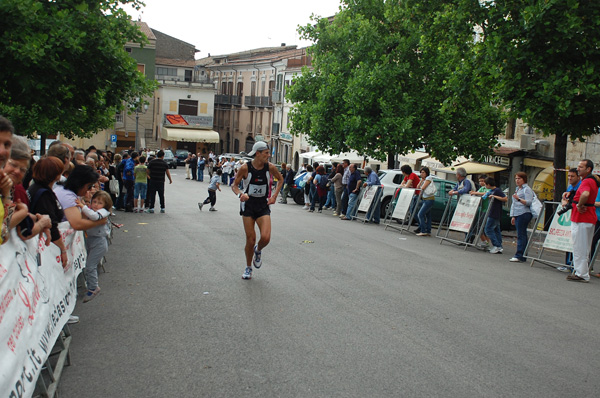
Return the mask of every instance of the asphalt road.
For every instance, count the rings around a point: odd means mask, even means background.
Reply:
[[[118,214],[115,221],[126,225],[116,232],[107,256],[106,273],[99,276],[102,293],[92,301],[75,307],[82,322],[73,326],[72,365],[64,370],[60,387],[61,397],[545,397],[597,397],[600,390],[598,334],[600,330],[600,279],[584,285],[565,281],[565,275],[551,268],[508,262],[514,251],[508,244],[503,255],[494,255],[444,244],[434,237],[424,238],[333,217],[330,212],[308,213],[292,202],[272,206],[272,242],[263,252],[263,264],[250,281],[240,279],[245,266],[243,247],[245,241],[237,197],[226,187],[217,196],[217,212],[199,211],[196,203],[206,197],[207,182],[186,181],[183,167],[173,171],[174,183],[167,186],[166,214]]]

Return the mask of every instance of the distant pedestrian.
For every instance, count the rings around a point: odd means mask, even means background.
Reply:
[[[159,150],[157,154],[157,158],[151,161],[148,165],[148,206],[147,213],[154,213],[156,193],[158,193],[160,204],[160,212],[165,214],[165,199],[164,194],[165,174],[168,178],[171,185],[172,183],[172,179],[170,173],[168,164],[164,160],[164,156],[165,154],[163,150]]]
[[[195,181],[197,180],[198,159],[195,154],[193,154],[190,160],[189,164],[191,171],[191,179]]]
[[[198,181],[203,182],[204,178],[204,172],[206,164],[206,161],[204,157],[199,155],[198,156]]]
[[[487,177],[485,181],[485,186],[489,191],[484,194],[483,198],[487,199],[492,197],[491,207],[489,210],[488,218],[485,227],[485,232],[491,241],[493,246],[490,250],[490,254],[501,254],[503,251],[502,238],[500,225],[500,221],[502,213],[502,203],[507,202],[508,199],[501,189],[496,186],[496,183],[493,177]]]
[[[216,190],[221,191],[220,184],[222,172],[219,168],[211,179],[208,188],[208,197],[204,201],[198,203],[199,209],[201,211],[204,205],[210,203],[211,205],[209,211],[216,211],[218,210],[214,207],[216,203]]]
[[[135,179],[134,192],[134,212],[136,213],[144,211],[144,203],[146,199],[147,193],[147,167],[145,163],[146,159],[144,156],[140,156],[139,161],[134,170]],[[138,206],[138,197],[139,199],[139,209]]]
[[[515,192],[512,196],[512,202],[510,211],[511,223],[516,227],[517,233],[517,250],[514,256],[508,261],[515,262],[524,262],[525,260],[524,254],[527,244],[528,239],[527,232],[527,227],[533,216],[532,214],[531,207],[534,197],[534,192],[527,184],[527,174],[523,172],[517,172],[515,176],[515,180],[517,187]]]

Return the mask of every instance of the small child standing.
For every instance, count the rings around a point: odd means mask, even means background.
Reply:
[[[198,205],[200,210],[202,210],[204,204],[212,203],[209,211],[218,211],[214,208],[216,201],[216,192],[217,190],[221,191],[220,185],[222,170],[218,168],[211,178],[208,188],[208,192],[209,196],[204,202],[199,202]]]
[[[135,183],[134,188],[134,213],[142,213],[144,210],[144,202],[146,198],[147,190],[147,167],[145,164],[146,157],[142,156],[135,160],[136,164],[134,168]],[[138,196],[140,199],[140,207],[138,211]]]
[[[100,262],[108,250],[108,242],[107,238],[110,232],[108,224],[104,224],[87,230],[86,248],[88,254],[86,262],[85,271],[87,286],[88,290],[84,296],[83,301],[85,303],[91,300],[100,293],[100,288],[98,285],[98,273],[97,268]],[[112,200],[109,194],[105,191],[99,190],[92,197],[91,204],[91,208],[78,202],[78,206],[82,209],[82,213],[89,219],[94,221],[109,217],[112,204]]]

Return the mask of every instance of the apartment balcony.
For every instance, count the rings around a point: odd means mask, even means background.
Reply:
[[[216,95],[215,96],[215,104],[222,105],[232,105],[241,106],[241,96],[232,95],[224,94],[218,94]]]
[[[245,96],[244,103],[245,106],[250,107],[272,107],[273,105],[270,97],[249,96]]]

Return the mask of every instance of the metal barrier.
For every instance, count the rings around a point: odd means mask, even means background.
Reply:
[[[416,232],[410,230],[420,204],[422,200],[421,195],[415,195],[416,189],[414,188],[397,188],[394,194],[393,200],[391,201],[387,212],[385,216],[384,222],[386,226],[385,229],[390,228],[398,230],[402,233],[404,231],[415,233]]]
[[[364,223],[372,220],[375,208],[375,206],[381,206],[381,198],[383,191],[383,186],[374,186],[374,185],[361,190],[359,197],[355,206],[356,211],[354,217],[354,219],[360,220]],[[359,215],[359,212],[364,212],[364,216]]]
[[[535,221],[534,226],[524,253],[524,257],[531,261],[531,267],[536,262],[555,268],[566,266],[569,269],[573,270],[572,265],[566,265],[566,261],[559,262],[543,257],[546,252],[552,250],[564,253],[568,253],[572,250],[571,235],[571,210],[559,215],[558,213],[560,202],[545,202],[539,216]],[[598,249],[600,245],[600,240],[594,249],[594,253],[589,260],[589,270],[593,269],[593,265],[598,254]],[[548,209],[552,209],[552,218],[545,216],[549,213]],[[536,254],[530,254],[531,250],[536,250]]]
[[[458,245],[464,245],[464,250],[471,246],[481,250],[486,250],[477,246],[483,233],[494,198],[490,198],[486,211],[483,211],[483,202],[481,197],[468,195],[465,194],[458,197],[456,207],[451,211],[453,205],[454,197],[451,197],[447,203],[441,220],[437,230],[436,235],[440,240],[440,245],[445,241]],[[465,234],[464,240],[460,240],[449,237],[450,231],[461,232]],[[445,228],[445,235],[442,236],[442,229]]]

